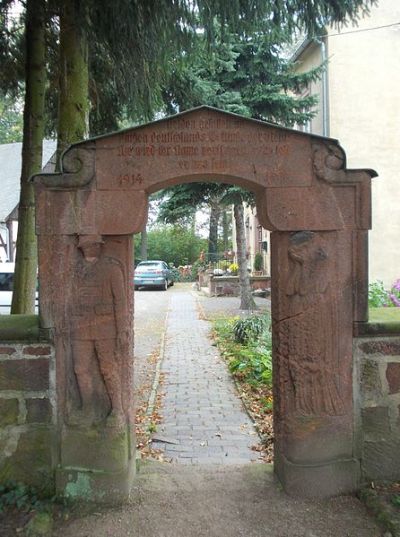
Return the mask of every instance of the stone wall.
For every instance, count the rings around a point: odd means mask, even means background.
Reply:
[[[358,436],[358,446],[362,463],[362,475],[364,480],[400,479],[400,336],[384,337],[360,337],[354,340],[355,374],[356,416]]]
[[[208,283],[208,292],[209,296],[240,296],[240,291],[239,276],[211,276],[211,277]],[[251,288],[254,290],[259,289],[270,289],[270,277],[266,276],[251,276],[250,279]]]
[[[53,487],[52,458],[53,433],[56,413],[55,394],[55,363],[53,347],[46,343],[11,343],[0,341],[0,482],[10,479],[42,487]]]

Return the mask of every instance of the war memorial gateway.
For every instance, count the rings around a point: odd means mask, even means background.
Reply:
[[[319,497],[355,491],[364,477],[396,472],[396,454],[400,447],[399,418],[400,398],[400,334],[369,334],[368,329],[368,231],[371,225],[371,179],[377,174],[369,169],[346,170],[346,155],[336,140],[324,138],[237,116],[205,106],[149,124],[75,144],[63,154],[60,173],[35,176],[40,286],[40,333],[49,343],[31,343],[31,349],[47,347],[48,354],[35,356],[43,374],[47,379],[39,391],[49,400],[49,420],[36,428],[47,431],[49,448],[39,443],[37,449],[50,450],[41,460],[42,468],[30,468],[31,477],[45,469],[54,476],[58,493],[101,501],[120,501],[128,496],[135,470],[135,449],[132,381],[134,373],[133,316],[133,234],[142,231],[147,219],[148,195],[160,189],[184,182],[217,181],[239,185],[255,193],[259,222],[272,232],[272,299],[274,382],[275,472],[287,492],[305,497]],[[23,345],[0,342],[0,353],[8,362],[27,359]],[[18,453],[17,422],[8,449],[8,468]],[[374,425],[383,412],[388,429],[374,436]]]

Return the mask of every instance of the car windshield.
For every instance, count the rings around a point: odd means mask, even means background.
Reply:
[[[140,263],[137,267],[136,270],[141,271],[156,269],[159,270],[163,268],[162,265],[162,263],[156,262],[142,262],[144,263]]]

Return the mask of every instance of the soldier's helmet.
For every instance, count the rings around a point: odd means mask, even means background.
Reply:
[[[88,235],[90,234],[86,235],[79,235],[78,240],[78,248],[80,248],[91,245],[96,244],[103,244],[104,242],[103,237],[100,235],[96,234]]]

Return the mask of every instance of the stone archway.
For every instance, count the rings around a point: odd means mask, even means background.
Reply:
[[[358,485],[359,461],[354,445],[352,370],[353,325],[366,320],[367,256],[367,231],[370,227],[370,180],[375,174],[370,170],[347,170],[345,155],[337,141],[270,125],[206,107],[202,107],[157,122],[75,144],[64,153],[60,173],[36,176],[37,223],[39,258],[41,326],[55,341],[58,418],[55,460],[59,493],[116,501],[128,495],[135,464],[133,416],[131,394],[132,379],[133,257],[131,235],[142,230],[147,218],[147,195],[161,188],[184,182],[221,180],[248,188],[256,194],[258,217],[264,227],[272,231],[272,306],[274,351],[275,471],[288,493],[319,497],[354,490]]]

